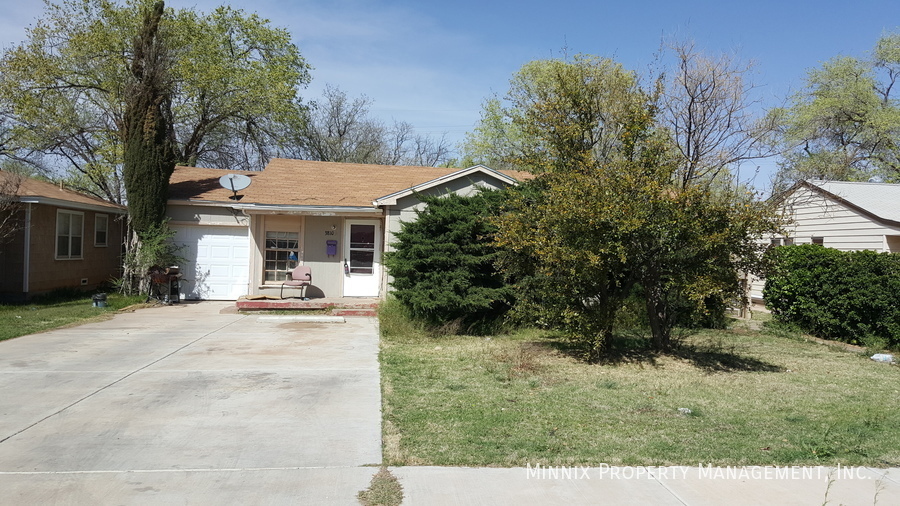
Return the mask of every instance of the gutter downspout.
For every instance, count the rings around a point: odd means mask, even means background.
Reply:
[[[32,203],[26,203],[25,214],[24,237],[24,246],[23,251],[24,255],[23,268],[23,281],[22,288],[25,298],[27,299],[30,288],[30,250],[31,228]]]

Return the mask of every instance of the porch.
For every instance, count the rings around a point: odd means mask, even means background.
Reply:
[[[378,305],[382,299],[374,298],[342,297],[334,297],[316,298],[305,300],[298,298],[281,298],[263,295],[241,296],[236,302],[236,306],[239,311],[304,310],[324,310],[335,316],[376,316]]]

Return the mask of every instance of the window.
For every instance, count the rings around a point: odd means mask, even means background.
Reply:
[[[288,278],[290,270],[297,266],[299,243],[299,234],[294,232],[266,231],[266,236],[264,278],[265,282],[278,281],[283,281]]]
[[[350,257],[349,270],[350,274],[361,274],[370,275],[374,274],[375,236],[375,225],[351,224],[350,233],[349,256]]]
[[[82,259],[83,213],[59,210],[57,214],[56,241],[56,259]]]
[[[98,247],[103,247],[108,246],[108,215],[104,214],[97,214],[95,217],[95,226],[94,231],[95,235],[94,240],[94,245]]]
[[[794,239],[789,237],[785,237],[784,240],[784,245],[788,246],[794,244]]]
[[[820,245],[824,246],[824,238],[822,237],[812,237],[812,244]]]
[[[773,247],[780,246],[782,245],[782,241],[781,238],[772,238],[770,241],[770,246]]]

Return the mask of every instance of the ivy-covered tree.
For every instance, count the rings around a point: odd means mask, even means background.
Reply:
[[[499,207],[504,198],[503,190],[486,191],[467,197],[452,193],[438,197],[422,197],[427,207],[417,212],[417,220],[404,223],[393,244],[394,251],[386,252],[384,262],[391,277],[394,297],[410,310],[411,315],[434,327],[459,322],[463,331],[476,331],[497,321],[504,315],[511,305],[511,291],[494,265],[498,252],[492,241],[496,228],[490,218],[499,212]]]
[[[165,217],[169,180],[174,170],[176,158],[172,143],[173,131],[170,121],[172,83],[169,71],[171,60],[161,32],[161,23],[164,13],[164,4],[161,0],[145,13],[143,28],[134,40],[133,60],[130,67],[132,78],[128,87],[128,98],[124,114],[125,125],[124,180],[128,196],[129,221],[139,237],[161,223]]]

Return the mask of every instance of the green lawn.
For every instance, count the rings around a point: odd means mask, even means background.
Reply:
[[[383,388],[385,464],[396,465],[524,466],[528,463],[550,465],[698,465],[785,465],[790,464],[900,466],[900,367],[874,362],[861,355],[833,347],[747,329],[707,332],[688,338],[677,355],[619,354],[610,364],[590,365],[569,356],[564,341],[534,330],[504,336],[431,338],[383,323],[381,359]]]
[[[84,294],[46,297],[37,299],[28,304],[18,305],[0,305],[0,341],[24,335],[107,317],[119,309],[144,301],[145,296],[124,296],[119,294],[111,293],[108,297],[106,308],[93,308],[90,294]]]

